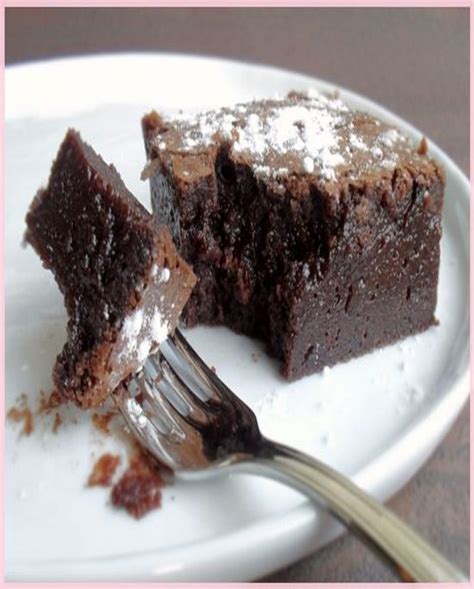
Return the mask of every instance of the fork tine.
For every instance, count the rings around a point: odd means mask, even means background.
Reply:
[[[161,407],[157,406],[155,402],[152,390],[149,389],[150,385],[147,380],[147,376],[144,369],[139,376],[133,381],[142,397],[142,399],[137,410],[143,412],[144,408],[154,415],[154,420],[159,430],[163,435],[167,435],[174,430],[178,428],[177,424],[169,413],[161,410]]]
[[[115,403],[121,411],[126,411],[128,417],[127,421],[130,426],[131,424],[134,430],[137,427],[142,428],[146,426],[146,417],[142,405],[144,397],[144,393],[143,374],[138,374],[136,377],[126,384],[116,393],[113,396]],[[171,430],[172,424],[166,421],[160,413],[154,421],[154,426],[160,434],[165,435]]]
[[[153,418],[156,419],[157,416],[165,416],[166,421],[171,426],[168,435],[170,439],[177,442],[185,438],[186,422],[168,399],[165,390],[167,386],[166,382],[162,380],[156,383],[149,383],[145,378],[144,383],[144,392],[146,400],[152,409]],[[144,408],[146,408],[144,402]]]
[[[139,413],[136,409],[131,409],[131,402],[138,404],[136,400],[129,397],[125,394],[114,395],[115,402],[126,423],[130,429],[142,444],[155,456],[156,456],[166,464],[172,468],[176,463],[176,459],[174,449],[167,436],[159,431],[155,423],[146,417],[143,412]]]
[[[160,345],[160,349],[146,361],[141,372],[132,377],[127,385],[122,387],[128,402],[122,397],[118,405],[129,426],[141,442],[154,454],[175,470],[205,468],[215,460],[221,461],[239,454],[249,438],[261,441],[261,436],[253,412],[230,391],[204,363],[178,331],[176,338],[170,336]],[[241,431],[242,439],[235,433]]]
[[[159,359],[153,358],[153,363],[159,363],[162,376],[170,386],[165,393],[168,399],[187,421],[194,425],[202,425],[208,422],[208,413],[213,409],[211,404],[204,403],[198,396],[191,392],[178,373],[170,363],[166,359],[163,354],[159,351],[157,355]],[[168,396],[168,390],[171,394]]]
[[[180,378],[187,390],[192,391],[193,396],[199,398],[203,403],[207,403],[213,395],[212,389],[207,381],[203,379],[184,355],[177,347],[171,336],[169,336],[166,341],[160,345],[159,352],[163,358],[165,358],[169,366],[173,368],[173,372]]]
[[[178,329],[176,329],[174,333],[170,338],[175,347],[181,355],[185,357],[188,362],[195,368],[198,369],[198,373],[204,380],[207,384],[208,379],[212,379],[215,374],[199,356]]]
[[[213,392],[215,398],[219,399],[227,397],[235,401],[239,398],[229,389],[199,356],[179,330],[180,329],[176,329],[173,335],[166,340],[178,356],[184,357],[185,363],[191,366],[201,379]]]
[[[157,384],[161,378],[167,381],[171,388],[173,395],[169,400],[179,412],[182,416],[186,416],[192,412],[194,407],[193,398],[185,391],[181,392],[180,388],[186,388],[181,383],[175,382],[176,380],[170,375],[170,369],[168,364],[160,352],[159,351],[148,358],[144,368],[147,373],[147,377],[154,383]]]

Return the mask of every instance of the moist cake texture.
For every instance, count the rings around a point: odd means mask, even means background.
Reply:
[[[150,179],[153,211],[157,223],[167,223],[183,257],[192,265],[199,281],[183,313],[187,324],[224,324],[239,332],[266,340],[270,352],[281,360],[281,373],[292,380],[426,329],[435,322],[444,179],[442,168],[428,156],[425,139],[416,147],[395,128],[364,113],[352,110],[335,96],[312,93],[305,95],[294,93],[282,99],[262,100],[197,114],[180,114],[168,119],[152,111],[142,122],[148,161],[142,177]]]
[[[97,406],[126,378],[140,369],[149,354],[174,328],[195,282],[195,277],[190,268],[177,254],[168,229],[154,225],[151,216],[127,189],[113,166],[108,166],[74,130],[69,130],[61,146],[51,171],[48,186],[36,194],[26,218],[27,228],[25,239],[38,253],[45,267],[52,271],[63,295],[68,316],[67,341],[55,364],[53,375],[54,383],[63,400],[74,400],[82,408]]]

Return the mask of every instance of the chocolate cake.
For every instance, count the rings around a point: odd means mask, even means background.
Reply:
[[[142,177],[150,178],[153,210],[157,223],[167,223],[183,257],[192,265],[199,281],[183,313],[187,324],[224,324],[239,332],[264,339],[271,353],[281,360],[281,373],[292,380],[421,331],[435,323],[444,179],[443,171],[427,154],[424,139],[418,149],[396,129],[369,115],[349,109],[338,97],[316,93],[305,95],[293,93],[282,99],[262,100],[193,115],[180,114],[169,120],[152,111],[142,122],[148,160]]]
[[[177,254],[168,229],[154,225],[151,216],[127,189],[113,166],[109,166],[82,140],[77,132],[70,130],[65,137],[51,171],[48,186],[37,193],[26,217],[27,228],[25,239],[35,248],[45,267],[51,270],[64,296],[68,317],[68,339],[55,364],[53,375],[55,386],[63,399],[73,400],[83,408],[97,406],[127,377],[140,369],[150,352],[173,330],[195,282],[192,270]]]

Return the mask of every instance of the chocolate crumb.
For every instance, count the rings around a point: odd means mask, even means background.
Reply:
[[[53,432],[56,433],[60,429],[58,428],[62,425],[63,421],[59,413],[57,412],[56,412],[53,424]]]
[[[106,453],[99,458],[94,465],[93,470],[88,480],[88,486],[111,486],[113,476],[120,462],[120,457],[109,453]]]
[[[166,483],[165,481],[166,473],[170,471],[151,456],[148,452],[138,446],[130,459],[130,463],[127,469],[120,479],[114,486],[112,490],[111,497],[112,504],[116,507],[125,509],[131,515],[137,519],[141,518],[148,512],[161,506],[161,489]]]
[[[21,433],[25,435],[30,435],[34,428],[32,411],[28,408],[20,409],[16,407],[13,407],[8,411],[7,416],[11,421],[19,423],[23,421],[23,427]]]
[[[423,156],[427,154],[428,152],[428,143],[426,137],[423,136],[421,140],[418,148],[417,151],[418,154]]]
[[[94,413],[92,416],[92,422],[94,426],[104,434],[110,434],[110,422],[114,417],[117,413],[114,411],[109,411],[103,414],[99,413]]]
[[[47,414],[51,412],[54,409],[58,408],[62,403],[59,393],[54,389],[49,395],[42,390],[41,390],[38,410],[35,412],[38,414],[46,413]]]
[[[29,436],[33,432],[34,428],[33,414],[28,406],[28,400],[26,394],[21,394],[19,401],[19,406],[10,408],[7,414],[7,418],[11,421],[17,423],[23,422],[23,427],[19,435],[24,435]]]

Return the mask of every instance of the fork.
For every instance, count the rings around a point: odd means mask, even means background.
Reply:
[[[368,495],[347,478],[319,460],[291,448],[265,438],[260,432],[255,413],[228,388],[195,352],[177,328],[146,361],[141,371],[115,392],[114,399],[128,426],[142,444],[157,458],[173,470],[177,478],[185,480],[207,479],[231,472],[239,472],[265,476],[286,484],[301,492],[328,510],[348,528],[353,531],[392,566],[400,578],[405,581],[438,582],[468,582],[466,576],[447,560],[393,513]]]

